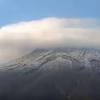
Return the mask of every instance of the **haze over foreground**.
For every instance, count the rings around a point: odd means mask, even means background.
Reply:
[[[77,48],[55,48],[49,49],[51,48],[47,49],[37,49],[30,53],[22,57],[12,61],[5,65],[1,67],[0,72],[0,100],[100,100],[100,50],[98,49]]]

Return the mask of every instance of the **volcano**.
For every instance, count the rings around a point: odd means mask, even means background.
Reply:
[[[0,68],[0,100],[100,100],[100,51],[99,49],[83,48],[51,48],[47,49],[36,49],[32,52],[24,56],[14,60],[4,65]]]

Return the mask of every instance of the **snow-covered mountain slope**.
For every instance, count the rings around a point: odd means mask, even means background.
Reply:
[[[58,65],[61,64],[65,65],[66,66],[71,68],[75,68],[75,66],[82,68],[84,67],[89,69],[94,68],[94,69],[98,68],[99,70],[100,64],[100,51],[97,49],[93,49],[77,48],[79,49],[75,48],[56,48],[54,49],[37,49],[33,51],[33,52],[22,57],[10,62],[1,68],[2,70],[9,69],[9,70],[11,69],[15,70],[32,69],[40,69],[38,68],[43,69],[41,68],[49,69],[47,68],[52,69],[50,68],[55,69],[56,69],[57,66],[57,70],[58,69]],[[50,66],[54,65],[55,63],[55,65],[56,67],[52,67]],[[49,67],[44,67],[47,65]]]

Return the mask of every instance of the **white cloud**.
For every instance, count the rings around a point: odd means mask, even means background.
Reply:
[[[12,52],[14,49],[14,52],[12,56],[15,55],[16,52],[25,51],[28,47],[29,49],[31,48],[45,46],[66,46],[100,46],[100,25],[98,20],[92,19],[79,19],[61,18],[44,18],[44,19],[29,21],[25,22],[21,22],[5,26],[1,27],[0,30],[0,53],[2,53],[2,58],[4,53],[5,55],[5,52],[8,57]],[[5,49],[7,50],[2,50]],[[18,53],[17,54],[18,56]]]

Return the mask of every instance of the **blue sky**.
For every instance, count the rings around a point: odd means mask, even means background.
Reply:
[[[100,19],[100,0],[0,0],[0,26],[2,26],[4,25],[18,22],[23,21],[31,20],[36,19],[40,19],[46,17],[56,17],[73,18],[91,18]]]

